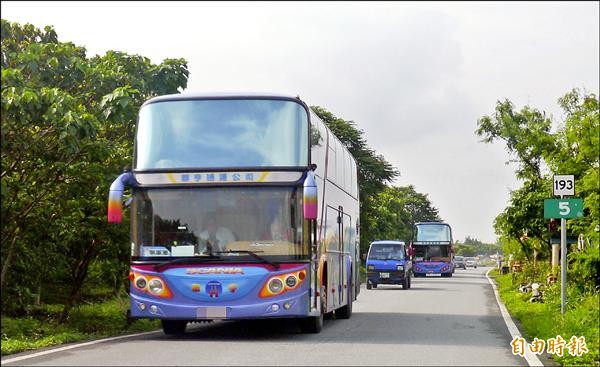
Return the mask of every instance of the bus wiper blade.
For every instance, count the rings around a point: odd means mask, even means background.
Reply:
[[[209,259],[216,259],[223,260],[219,255],[207,255],[191,257],[184,257],[175,259],[158,264],[154,266],[154,271],[160,271],[163,267],[174,264],[187,263],[191,264],[204,262],[204,260]]]
[[[255,251],[243,250],[229,250],[225,251],[221,251],[213,252],[218,254],[237,253],[243,253],[248,254],[254,258],[264,263],[271,265],[274,269],[279,269],[280,265],[272,262],[263,257],[258,255]],[[259,251],[262,252],[264,251]]]

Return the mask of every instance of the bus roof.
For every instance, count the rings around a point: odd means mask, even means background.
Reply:
[[[405,245],[405,243],[404,241],[396,240],[374,240],[376,241],[372,241],[370,245],[377,244],[400,244]]]
[[[413,225],[440,225],[438,224],[444,225],[448,225],[449,227],[449,224],[444,222],[445,221],[429,221],[425,222],[418,222]]]
[[[257,98],[274,99],[297,100],[303,102],[298,95],[295,96],[290,94],[267,92],[243,92],[186,92],[178,94],[171,94],[154,97],[145,101],[143,105],[157,102],[200,99],[247,99],[245,98],[253,99]]]

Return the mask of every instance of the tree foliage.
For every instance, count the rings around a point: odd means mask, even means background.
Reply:
[[[535,252],[543,257],[550,256],[550,234],[548,230],[548,221],[543,216],[543,200],[552,197],[552,176],[556,174],[571,174],[575,175],[576,195],[584,200],[584,217],[568,221],[568,230],[572,236],[584,235],[589,246],[597,246],[600,241],[598,229],[599,222],[600,164],[600,148],[599,99],[593,94],[584,94],[580,90],[574,89],[557,100],[565,113],[565,120],[556,131],[552,131],[552,121],[544,113],[527,106],[516,112],[512,103],[508,100],[497,103],[495,114],[479,119],[476,134],[483,138],[483,142],[489,143],[499,140],[504,142],[513,162],[518,162],[516,176],[523,180],[523,186],[511,192],[510,205],[495,219],[495,229],[505,243],[508,251],[519,257],[531,258]]]
[[[456,255],[466,256],[487,255],[492,255],[502,251],[502,246],[497,243],[492,244],[488,243],[484,243],[476,238],[473,238],[467,235],[462,243],[458,239],[455,243]]]
[[[188,74],[186,60],[170,58],[155,66],[147,57],[111,51],[102,56],[87,58],[85,48],[69,42],[60,42],[52,26],[41,30],[29,24],[23,26],[2,19],[1,24],[2,108],[1,118],[2,170],[1,174],[2,224],[2,313],[20,311],[35,298],[39,300],[58,296],[52,289],[61,284],[70,289],[65,297],[65,318],[89,274],[90,265],[111,262],[117,264],[101,277],[109,284],[118,286],[126,268],[128,226],[116,227],[106,225],[106,193],[113,178],[131,159],[135,120],[139,106],[148,98],[159,94],[176,93],[187,84]]]
[[[397,187],[389,186],[374,196],[372,200],[374,215],[367,218],[371,232],[366,240],[369,241],[376,239],[396,239],[403,240],[407,242],[411,240],[413,224],[417,222],[441,220],[439,216],[438,211],[429,200],[426,194],[418,193],[412,185],[404,187]]]

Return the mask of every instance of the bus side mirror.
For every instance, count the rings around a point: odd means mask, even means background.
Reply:
[[[307,171],[306,179],[305,179],[303,187],[303,207],[304,219],[310,220],[317,219],[317,211],[318,207],[317,202],[317,197],[318,193],[313,171]]]
[[[123,192],[126,186],[132,186],[135,184],[135,180],[131,171],[126,171],[117,177],[113,182],[110,187],[108,202],[108,223],[121,223],[122,219],[122,211],[123,205],[122,200]],[[126,206],[129,205],[131,201],[127,201]]]

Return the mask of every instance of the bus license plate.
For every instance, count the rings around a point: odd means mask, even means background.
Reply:
[[[227,307],[199,307],[196,311],[196,315],[198,319],[223,319],[227,318]]]
[[[389,276],[389,273],[380,273],[380,278],[389,278],[390,274]]]

